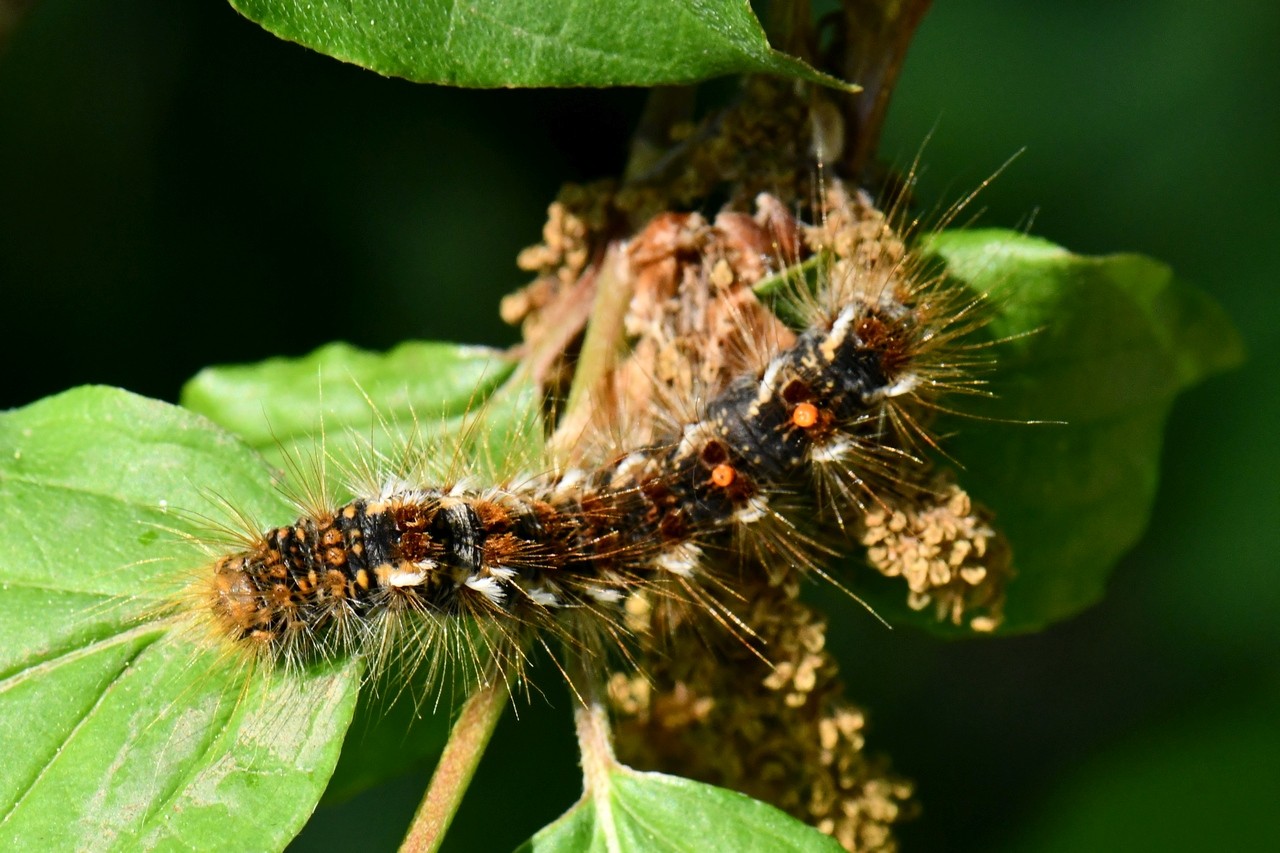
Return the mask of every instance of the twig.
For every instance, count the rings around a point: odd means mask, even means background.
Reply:
[[[555,433],[549,441],[549,449],[553,457],[563,462],[589,426],[594,406],[602,404],[608,391],[606,379],[615,365],[624,336],[623,326],[632,295],[632,279],[626,269],[625,244],[620,241],[612,241],[602,258],[596,278],[595,296],[565,409]]]
[[[464,705],[455,723],[427,790],[400,848],[401,853],[433,853],[438,850],[466,791],[488,743],[509,699],[509,694],[505,680],[495,677],[475,690]]]
[[[844,100],[847,136],[852,142],[846,156],[848,175],[861,176],[876,152],[882,128],[894,89],[915,31],[931,5],[931,0],[844,0],[838,55],[831,60],[832,68],[824,69],[863,86],[864,92]]]

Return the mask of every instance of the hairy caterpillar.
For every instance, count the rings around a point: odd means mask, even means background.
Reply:
[[[709,592],[727,584],[724,567],[749,550],[759,565],[819,572],[825,554],[850,550],[825,535],[829,526],[848,535],[868,511],[892,512],[891,497],[927,494],[920,448],[934,443],[925,423],[939,396],[968,387],[971,362],[958,340],[975,326],[973,297],[956,293],[915,259],[865,198],[848,196],[837,182],[824,204],[823,223],[808,234],[809,251],[826,249],[814,288],[788,278],[783,299],[802,327],[795,333],[760,334],[759,324],[740,305],[728,308],[735,354],[719,365],[719,377],[666,401],[639,439],[609,435],[598,424],[587,428],[589,447],[573,463],[480,489],[468,482],[426,482],[413,465],[366,485],[352,501],[336,506],[316,505],[292,524],[247,536],[240,549],[215,560],[196,593],[219,635],[255,657],[293,668],[318,658],[362,654],[377,663],[396,658],[428,664],[464,630],[475,666],[519,667],[530,637],[543,644],[557,638],[570,655],[594,657],[607,645],[628,646],[627,604],[638,597],[679,607],[701,604],[732,629],[751,632]],[[915,579],[923,585],[996,588],[1001,578],[987,575],[980,551],[958,553],[947,577]],[[777,203],[762,203],[755,228],[785,238],[795,259],[798,223],[782,223]],[[740,252],[728,280],[751,285],[768,266]],[[712,239],[691,256],[728,281]]]

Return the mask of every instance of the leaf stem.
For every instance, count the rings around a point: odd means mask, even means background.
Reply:
[[[615,821],[612,812],[612,774],[621,767],[614,752],[610,723],[600,694],[598,682],[586,676],[583,681],[585,692],[582,704],[575,708],[574,716],[584,781],[584,797],[595,805],[598,825],[604,830],[606,852],[613,853],[622,849],[617,834]]]
[[[433,853],[439,849],[488,743],[507,705],[509,693],[505,680],[495,677],[477,688],[466,701],[451,731],[449,739],[426,792],[400,848],[400,853]]]
[[[585,786],[589,794],[613,770],[619,766],[612,744],[612,734],[607,712],[600,696],[597,682],[593,679],[584,684],[586,695],[582,697],[583,701],[575,709],[575,726],[582,758]]]

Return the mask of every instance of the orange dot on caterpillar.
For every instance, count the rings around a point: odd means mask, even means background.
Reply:
[[[806,429],[810,428],[817,424],[819,417],[819,412],[817,407],[811,403],[800,403],[793,410],[791,416],[792,423],[799,428]]]
[[[733,466],[726,463],[720,463],[714,467],[711,473],[711,480],[714,485],[721,488],[726,488],[733,484],[736,478],[736,472]]]

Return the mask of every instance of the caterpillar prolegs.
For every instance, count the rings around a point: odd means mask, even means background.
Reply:
[[[527,641],[562,640],[567,654],[593,655],[603,638],[627,646],[629,603],[705,605],[731,629],[751,630],[717,601],[729,567],[749,552],[753,566],[775,573],[818,570],[827,554],[851,551],[853,537],[871,546],[872,561],[883,573],[904,575],[921,607],[932,599],[949,617],[982,627],[997,617],[1002,569],[986,546],[994,534],[949,483],[934,489],[922,451],[934,443],[926,424],[940,397],[969,388],[974,360],[961,339],[979,322],[975,296],[957,293],[909,252],[882,214],[835,182],[824,200],[821,225],[806,228],[765,195],[754,217],[731,214],[711,225],[699,219],[660,217],[636,238],[626,262],[637,280],[655,263],[666,263],[663,281],[686,280],[704,304],[702,317],[643,321],[645,300],[662,301],[639,287],[629,320],[640,327],[635,352],[677,341],[686,348],[678,370],[703,374],[682,384],[664,380],[653,359],[640,363],[647,382],[618,369],[614,386],[646,385],[647,391],[609,410],[608,424],[592,423],[571,463],[490,486],[410,480],[400,471],[344,505],[312,508],[294,523],[248,538],[243,549],[216,559],[200,593],[217,629],[232,645],[287,667],[320,657],[355,654],[430,663],[434,645],[456,630],[477,630],[485,656],[500,666],[519,664]],[[799,328],[788,332],[750,294],[771,268],[806,256],[817,262],[816,282],[784,275],[782,299]],[[704,326],[717,310],[729,330],[716,344],[719,360],[693,358],[679,325]],[[671,229],[700,235],[694,244],[654,258],[655,234]],[[951,516],[931,525],[929,514],[940,507]],[[644,424],[624,436],[617,422]],[[775,254],[741,251],[748,244]]]

